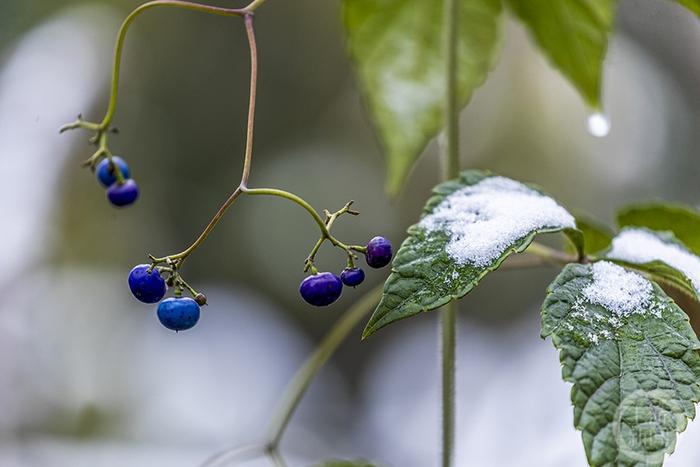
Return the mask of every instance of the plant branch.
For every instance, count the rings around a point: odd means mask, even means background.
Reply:
[[[204,230],[199,236],[188,248],[177,254],[159,258],[154,258],[154,263],[159,263],[171,260],[179,261],[180,264],[204,241],[213,230],[228,210],[245,190],[250,174],[253,152],[253,138],[258,76],[258,63],[257,48],[252,14],[245,14],[245,20],[246,34],[249,45],[251,65],[250,84],[250,91],[248,113],[246,135],[246,145],[244,157],[244,165],[241,180],[238,187],[229,196],[210,221]]]
[[[377,286],[362,297],[351,307],[345,312],[295,374],[285,390],[283,397],[270,425],[267,443],[263,447],[264,452],[278,463],[281,458],[279,454],[279,448],[281,440],[294,414],[310,385],[320,370],[348,335],[362,319],[372,311],[381,296],[382,286]],[[209,458],[201,467],[212,467],[225,460],[233,453],[238,452],[240,448],[223,450]]]
[[[457,65],[458,0],[443,0],[443,21],[444,25],[443,52],[445,59],[445,77],[444,112],[445,126],[443,148],[444,180],[455,178],[459,175],[459,111],[457,99]],[[443,308],[440,315],[441,327],[442,393],[442,467],[452,467],[454,454],[455,408],[456,339],[457,303],[453,300]]]
[[[377,286],[362,297],[349,309],[342,316],[324,338],[314,352],[297,372],[287,388],[281,404],[273,421],[269,433],[269,446],[278,447],[283,434],[306,391],[315,376],[355,326],[368,314],[373,310],[381,295],[382,286]]]

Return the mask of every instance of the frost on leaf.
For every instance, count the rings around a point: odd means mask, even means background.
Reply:
[[[607,258],[614,259],[636,264],[642,264],[660,261],[683,273],[690,281],[697,294],[700,294],[700,258],[689,250],[669,233],[656,232],[641,228],[625,228],[613,239],[610,251],[606,254]]]
[[[383,297],[364,331],[365,337],[394,321],[437,308],[456,298],[460,298],[473,289],[484,276],[497,268],[510,254],[523,251],[539,232],[554,232],[575,227],[575,219],[549,196],[520,182],[481,171],[466,171],[457,179],[438,185],[434,191],[435,195],[428,201],[421,221],[408,229],[408,236],[397,253],[392,265],[392,273],[385,283]]]
[[[685,429],[688,418],[695,417],[695,403],[700,400],[700,358],[697,353],[700,343],[689,324],[687,315],[655,284],[636,273],[608,261],[602,261],[591,265],[569,264],[550,287],[542,309],[542,337],[551,336],[555,346],[560,352],[564,379],[574,384],[571,395],[574,406],[574,424],[582,433],[585,450],[591,466],[662,466],[665,455],[674,451],[677,434]]]

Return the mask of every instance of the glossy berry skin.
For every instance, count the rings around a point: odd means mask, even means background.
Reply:
[[[176,331],[183,331],[191,328],[198,322],[200,315],[200,307],[194,299],[187,297],[179,298],[175,297],[164,299],[159,305],[157,311],[158,318],[162,325],[169,329]]]
[[[365,274],[363,270],[359,268],[347,268],[342,271],[340,276],[341,280],[345,285],[353,287],[359,285],[363,282],[365,278]]]
[[[98,181],[106,188],[107,188],[114,184],[117,180],[113,170],[110,170],[110,163],[109,158],[104,158],[97,166],[95,171]],[[130,171],[128,166],[124,160],[117,156],[113,156],[112,159],[114,163],[118,166],[124,179],[130,179]]]
[[[373,268],[382,268],[390,263],[393,253],[391,242],[388,239],[378,236],[371,239],[367,244],[366,261],[369,266]]]
[[[130,272],[128,278],[128,283],[131,291],[135,298],[144,303],[155,303],[160,301],[164,296],[167,290],[166,284],[159,271],[155,268],[149,273],[150,264],[142,264],[134,267]]]
[[[107,190],[107,198],[115,207],[122,207],[130,205],[134,203],[138,197],[139,193],[138,185],[136,183],[133,179],[128,179],[121,185],[115,182]]]
[[[300,286],[300,293],[303,299],[308,303],[315,306],[326,306],[336,301],[341,296],[343,284],[338,276],[329,272],[322,272],[306,277],[302,282]]]

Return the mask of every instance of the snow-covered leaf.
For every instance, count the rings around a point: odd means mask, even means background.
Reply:
[[[688,248],[696,254],[700,255],[700,212],[689,206],[677,203],[644,203],[626,207],[617,214],[617,222],[620,227],[632,226],[643,227],[657,231],[670,231]]]
[[[641,228],[629,228],[625,228],[613,239],[610,250],[605,253],[605,257],[614,260],[619,260],[646,273],[654,280],[674,286],[697,300],[700,293],[700,257],[689,250],[670,232],[659,232]]]
[[[524,251],[538,233],[559,231],[576,228],[574,218],[551,198],[537,189],[507,178],[480,171],[464,171],[459,178],[438,185],[434,190],[434,196],[427,202],[421,221],[408,229],[408,236],[397,253],[392,265],[392,273],[385,283],[382,299],[364,330],[364,338],[392,322],[435,309],[454,299],[461,298],[474,288],[485,275],[494,270],[511,254]]]
[[[555,346],[560,352],[564,379],[574,384],[571,395],[574,406],[574,424],[582,433],[584,446],[590,465],[594,467],[625,466],[659,467],[663,465],[664,455],[674,452],[677,436],[695,415],[695,405],[700,399],[700,344],[688,321],[688,317],[657,285],[638,274],[608,261],[602,261],[592,264],[569,264],[550,286],[542,310],[542,337],[551,336]]]

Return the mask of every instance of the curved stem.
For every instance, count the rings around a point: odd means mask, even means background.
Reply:
[[[269,445],[273,450],[278,447],[283,434],[306,391],[318,372],[350,332],[363,318],[373,310],[381,295],[382,286],[377,286],[362,297],[338,320],[310,357],[305,362],[297,372],[285,391],[285,395],[270,428],[269,435]]]
[[[201,4],[179,0],[155,0],[146,3],[138,7],[129,14],[120,27],[115,45],[112,74],[112,81],[109,101],[106,113],[98,128],[103,131],[109,127],[114,116],[118,94],[123,47],[126,35],[130,26],[136,18],[146,11],[156,7],[171,7],[203,12],[223,16],[235,16],[242,17],[253,10],[247,10],[252,4],[243,9],[234,9]]]
[[[298,370],[286,388],[283,397],[271,423],[268,436],[268,441],[264,446],[264,453],[270,456],[279,456],[279,448],[282,437],[300,403],[314,378],[348,335],[362,319],[372,311],[381,296],[382,286],[380,285],[369,291],[344,313]],[[222,451],[209,458],[201,467],[214,467],[220,461],[227,459],[241,449],[239,447]]]
[[[279,197],[290,200],[303,208],[309,213],[316,223],[321,231],[323,237],[327,238],[331,237],[325,222],[314,208],[310,204],[300,197],[292,193],[280,189],[270,188],[245,188],[243,190],[245,194],[254,196],[259,195],[266,195]]]
[[[456,178],[459,174],[459,112],[457,100],[457,47],[458,17],[458,0],[443,0],[443,20],[444,24],[443,51],[445,59],[445,93],[444,97],[445,113],[445,127],[443,151],[444,179]],[[442,392],[442,467],[452,467],[454,454],[455,412],[455,395],[457,303],[452,301],[442,309],[440,317],[441,325]]]
[[[245,23],[247,38],[249,44],[251,64],[250,91],[246,135],[246,145],[244,157],[244,165],[240,183],[238,187],[231,194],[215,214],[199,237],[185,250],[177,254],[166,257],[153,259],[156,262],[163,262],[167,259],[184,261],[208,236],[229,209],[246,189],[251,169],[253,150],[253,141],[254,123],[256,103],[258,72],[258,63],[257,48],[252,14],[245,14]]]
[[[262,456],[266,454],[266,450],[264,445],[256,444],[252,444],[221,452],[211,456],[202,463],[199,467],[212,467],[221,462],[248,461]]]

